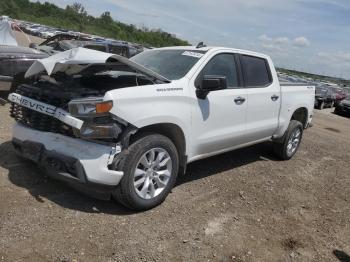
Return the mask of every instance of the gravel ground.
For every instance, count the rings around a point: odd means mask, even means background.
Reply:
[[[35,166],[16,157],[10,142],[12,120],[8,116],[8,107],[0,107],[0,261],[211,261],[349,261],[350,247],[350,119],[334,115],[328,110],[315,112],[314,127],[305,132],[301,148],[292,160],[285,162],[278,161],[272,154],[270,144],[266,143],[218,156],[191,164],[186,175],[180,178],[178,184],[162,205],[150,211],[139,213],[131,212],[114,202],[105,202],[92,199],[76,192],[62,183],[46,178]]]

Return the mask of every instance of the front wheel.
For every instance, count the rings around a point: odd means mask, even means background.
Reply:
[[[127,207],[136,210],[146,210],[154,207],[163,202],[175,184],[179,167],[179,159],[177,149],[170,139],[164,136],[156,134],[150,134],[142,137],[135,142],[124,152],[121,160],[118,165],[118,169],[123,171],[124,175],[114,194],[116,200]]]
[[[294,156],[298,149],[302,138],[303,132],[303,126],[301,122],[295,120],[291,120],[289,126],[282,139],[282,141],[278,142],[274,142],[274,151],[277,156],[282,160],[288,160],[292,158]]]

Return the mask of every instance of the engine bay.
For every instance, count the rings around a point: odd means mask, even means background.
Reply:
[[[101,100],[107,91],[116,89],[137,86],[141,86],[154,83],[146,76],[133,72],[125,72],[97,66],[88,70],[83,71],[79,74],[69,75],[59,72],[51,76],[45,75],[36,76],[32,84],[25,84],[18,87],[15,92],[22,96],[51,105],[69,112],[74,116],[75,112],[71,110],[76,101],[88,101],[81,105],[87,109],[90,100]],[[84,115],[85,114],[75,116],[84,121],[83,127],[79,130],[68,125],[51,116],[46,115],[15,103],[11,103],[10,112],[12,117],[17,121],[24,125],[37,130],[58,133],[69,136],[87,139],[96,139],[109,142],[116,142],[123,131],[130,124],[115,116],[108,113],[102,113],[94,112]]]

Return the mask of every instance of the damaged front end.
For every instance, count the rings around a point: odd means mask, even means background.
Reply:
[[[20,85],[13,94],[8,95],[11,103],[11,116],[24,125],[37,130],[61,134],[72,137],[96,140],[115,143],[120,141],[119,137],[129,125],[127,122],[109,113],[113,106],[114,101],[105,101],[104,97],[107,91],[123,88],[153,84],[165,80],[160,77],[123,57],[102,53],[102,59],[96,58],[95,63],[84,64],[79,56],[96,54],[100,56],[100,52],[91,50],[85,51],[80,48],[71,53],[67,54],[62,57],[62,53],[55,59],[51,57],[37,62],[27,71],[26,75],[34,78],[33,84]],[[75,61],[74,55],[78,56]]]
[[[46,74],[36,68],[29,69],[27,73],[32,70],[33,84],[25,84],[18,87],[15,92],[10,94],[8,99],[11,103],[10,114],[17,121],[13,133],[13,144],[19,154],[35,162],[46,170],[48,174],[61,179],[68,180],[74,184],[86,184],[93,183],[99,185],[113,187],[117,185],[122,177],[123,172],[116,169],[117,155],[128,146],[129,136],[138,130],[126,121],[109,112],[117,102],[104,100],[105,93],[111,90],[152,84],[163,80],[139,68],[118,60],[118,56],[113,55],[114,59],[100,62],[86,64],[81,61],[68,60],[69,64],[51,66],[51,71]],[[41,64],[46,68],[45,63]],[[106,59],[104,54],[102,59]]]
[[[122,132],[128,125],[128,123],[109,113],[110,110],[113,106],[113,101],[103,101],[103,95],[107,90],[101,90],[88,87],[83,84],[84,81],[93,82],[93,76],[88,79],[73,79],[55,83],[42,79],[30,85],[22,85],[16,89],[15,93],[10,94],[8,99],[11,101],[10,112],[11,116],[18,122],[30,128],[35,129],[40,131],[56,133],[71,137],[85,139],[91,139],[103,142],[109,142],[114,143],[118,142],[118,138]],[[101,79],[100,84],[105,84]]]

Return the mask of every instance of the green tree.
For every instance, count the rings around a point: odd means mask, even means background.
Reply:
[[[107,12],[102,13],[100,17],[101,20],[103,24],[112,24],[114,22],[109,11],[105,11]]]
[[[126,41],[138,42],[138,43],[156,47],[178,45],[188,45],[188,42],[177,38],[174,36],[161,30],[151,30],[146,27],[138,28],[133,25],[129,25],[113,20],[109,11],[102,13],[100,17],[95,17],[88,14],[84,6],[80,3],[76,2],[71,5],[67,5],[65,9],[60,8],[53,4],[47,2],[43,3],[38,2],[31,2],[28,0],[0,0],[0,13],[17,19],[29,21],[36,23],[44,24],[49,26],[71,30],[77,30],[83,32]]]

